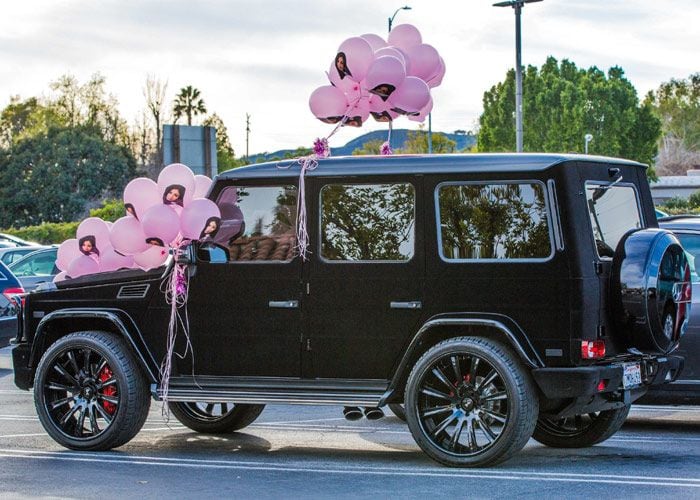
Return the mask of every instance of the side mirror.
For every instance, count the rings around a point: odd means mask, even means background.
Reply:
[[[180,265],[189,265],[195,263],[195,256],[194,245],[190,243],[190,244],[180,248],[176,251],[175,258],[175,262]]]

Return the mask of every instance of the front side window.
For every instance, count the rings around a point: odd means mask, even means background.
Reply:
[[[220,227],[202,238],[203,247],[209,249],[210,261],[290,261],[294,255],[297,191],[295,186],[229,186],[222,191],[217,200],[221,215]]]
[[[414,253],[415,209],[415,194],[413,186],[407,183],[399,184],[333,185],[324,186],[321,191],[321,257],[330,261],[409,261]]]
[[[475,184],[444,184],[438,188],[438,215],[440,226],[439,236],[442,255],[446,260],[497,259],[546,259],[552,254],[552,246],[545,199],[545,190],[542,184],[509,183]]]
[[[623,235],[632,229],[638,229],[642,227],[641,218],[636,192],[633,187],[617,185],[615,186],[586,183],[586,196],[589,214],[598,256],[612,258],[619,242]]]

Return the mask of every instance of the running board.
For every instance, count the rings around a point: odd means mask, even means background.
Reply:
[[[390,382],[386,380],[342,380],[320,379],[269,378],[208,377],[173,377],[170,381],[167,398],[171,402],[222,402],[254,404],[344,405],[376,407],[384,395]],[[152,383],[151,388],[152,396],[159,401],[163,399],[163,389]]]

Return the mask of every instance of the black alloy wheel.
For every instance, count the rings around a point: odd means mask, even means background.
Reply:
[[[604,441],[616,433],[624,423],[630,409],[630,405],[620,408],[562,418],[539,417],[532,437],[539,442],[548,446],[558,448],[579,448],[588,447]]]
[[[69,448],[85,450],[100,450],[109,449],[126,443],[140,430],[147,416],[150,400],[145,382],[128,349],[122,340],[104,332],[78,332],[62,338],[49,347],[40,362],[37,372],[34,389],[36,409],[44,428],[60,444]]]
[[[173,414],[184,426],[201,433],[227,433],[239,430],[253,423],[263,411],[265,405],[258,405],[220,402],[172,402],[167,405]]]
[[[508,458],[524,446],[532,433],[538,410],[537,397],[528,375],[508,349],[496,342],[480,338],[461,337],[441,342],[432,348],[419,360],[409,378],[405,397],[407,421],[414,437],[423,450],[436,460],[449,466],[474,467],[495,464]]]

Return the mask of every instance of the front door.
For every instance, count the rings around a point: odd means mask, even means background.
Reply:
[[[200,246],[195,276],[191,279],[188,304],[191,338],[194,355],[194,373],[198,375],[300,377],[300,335],[301,263],[293,248],[296,211],[296,187],[279,182],[275,184],[240,184],[226,187],[215,196],[222,215],[220,227],[214,235],[205,235]],[[178,362],[180,374],[185,376],[193,371],[188,359]]]
[[[307,199],[318,200],[309,207],[311,251],[305,276],[308,286],[304,309],[305,340],[304,345],[305,375],[322,378],[369,379],[387,379],[398,360],[403,348],[414,333],[421,316],[424,261],[422,243],[421,208],[417,203],[420,187],[419,176],[408,180],[405,174],[401,178],[381,177],[360,183],[355,180],[312,177]]]

